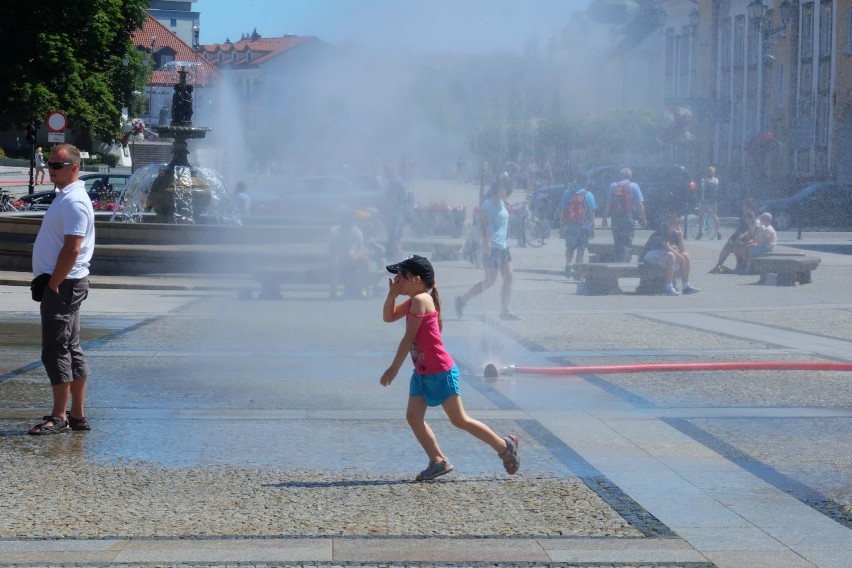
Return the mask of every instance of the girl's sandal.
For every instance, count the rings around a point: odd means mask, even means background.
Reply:
[[[415,479],[417,481],[422,481],[431,480],[448,473],[454,470],[454,467],[445,460],[439,461],[441,462],[430,461],[428,467],[417,475]]]
[[[497,455],[502,459],[505,470],[511,475],[515,474],[519,469],[520,464],[519,451],[519,444],[517,434],[511,434],[503,438],[507,445],[507,449]]]

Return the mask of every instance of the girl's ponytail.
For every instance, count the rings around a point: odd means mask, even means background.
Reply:
[[[439,331],[442,331],[441,305],[440,299],[436,283],[433,283],[431,289],[430,294],[432,298],[435,305],[435,308],[438,313],[438,319]]]

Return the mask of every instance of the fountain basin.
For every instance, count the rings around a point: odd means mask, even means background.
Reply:
[[[136,223],[110,222],[110,213],[96,213],[96,242],[91,269],[93,274],[116,275],[131,275],[177,273],[248,273],[252,267],[269,265],[320,266],[324,264],[327,251],[328,226],[174,224],[150,222]],[[39,213],[18,213],[0,216],[0,270],[30,271],[32,266],[32,248],[44,214]],[[155,218],[152,213],[147,219]]]

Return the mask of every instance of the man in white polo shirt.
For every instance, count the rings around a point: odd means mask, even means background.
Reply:
[[[94,226],[94,212],[83,181],[78,180],[80,151],[70,144],[60,144],[53,149],[47,163],[50,180],[56,187],[56,197],[46,212],[33,248],[33,272],[35,276],[50,274],[41,302],[42,346],[42,360],[52,387],[53,407],[50,415],[44,417],[42,422],[27,431],[32,435],[56,434],[74,430],[89,430],[90,426],[85,416],[84,407],[88,368],[80,342],[80,306],[87,296],[89,287],[88,274],[95,241]],[[72,409],[66,411],[70,397]]]

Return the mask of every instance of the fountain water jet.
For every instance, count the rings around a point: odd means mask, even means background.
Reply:
[[[161,137],[173,139],[173,157],[168,165],[151,165],[141,168],[131,179],[122,197],[124,212],[114,216],[114,220],[141,221],[145,212],[154,211],[154,222],[169,224],[195,224],[202,223],[225,224],[239,224],[236,209],[221,177],[215,170],[190,166],[188,159],[188,139],[203,139],[211,128],[192,126],[193,102],[193,86],[187,83],[187,67],[179,67],[177,72],[179,76],[172,102],[172,120],[168,126],[159,126],[154,128]]]

